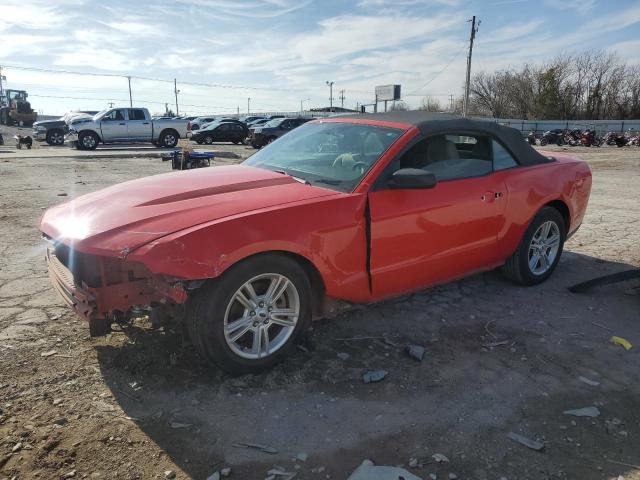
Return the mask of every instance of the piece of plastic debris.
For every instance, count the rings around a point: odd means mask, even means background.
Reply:
[[[265,453],[274,454],[278,453],[277,449],[264,445],[260,444],[250,443],[239,442],[231,445],[234,447],[239,448],[244,448],[253,449],[261,451]]]
[[[49,357],[55,355],[57,352],[57,350],[49,350],[51,351],[46,351],[41,353],[40,356],[43,357]]]
[[[449,461],[449,459],[444,455],[440,453],[436,453],[432,455],[432,457],[436,462],[441,463],[448,463]]]
[[[583,376],[579,376],[578,379],[584,383],[585,383],[591,386],[599,386],[600,384],[600,382],[592,380],[588,378]]]
[[[231,473],[231,468],[229,467],[225,467],[220,470],[220,473],[222,477],[228,477]]]
[[[601,414],[598,408],[594,406],[582,408],[579,409],[567,410],[562,413],[569,415],[580,417],[597,417]]]
[[[346,480],[396,480],[401,478],[405,480],[423,480],[422,478],[415,475],[402,468],[390,466],[376,466],[371,461],[365,460]]]
[[[368,371],[363,374],[363,379],[364,383],[373,383],[382,381],[388,374],[388,371],[384,370],[377,370],[373,371]]]
[[[220,473],[216,471],[211,475],[208,478],[207,476],[207,480],[220,480]]]
[[[613,344],[621,346],[626,350],[630,350],[632,348],[632,344],[627,340],[625,338],[616,336],[612,336],[610,340]]]
[[[296,459],[305,463],[308,458],[308,454],[304,452],[301,452],[296,455]]]
[[[426,351],[424,347],[417,345],[408,345],[406,348],[407,354],[412,358],[419,362],[421,362],[423,359]]]
[[[178,429],[189,428],[193,425],[190,424],[178,422],[170,422],[170,427],[174,429]]]
[[[507,436],[508,438],[536,451],[540,451],[544,448],[544,444],[535,440],[533,440],[513,432],[510,432]]]

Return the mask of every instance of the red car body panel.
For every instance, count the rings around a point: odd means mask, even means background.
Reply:
[[[122,259],[123,264],[140,264],[149,273],[147,283],[157,286],[158,294],[145,297],[146,302],[168,297],[177,304],[186,299],[184,292],[175,291],[176,281],[216,278],[235,263],[257,254],[275,251],[297,256],[318,272],[328,297],[359,303],[375,301],[499,266],[513,253],[535,213],[550,202],[562,202],[569,214],[569,234],[578,228],[584,216],[591,187],[591,174],[585,162],[554,153],[556,162],[510,168],[481,177],[438,182],[433,189],[404,190],[372,188],[380,173],[421,133],[415,126],[400,123],[349,117],[316,121],[360,123],[403,129],[404,133],[382,156],[350,194],[304,184],[286,175],[244,165],[217,167],[156,176],[128,182],[84,196],[46,211],[41,223],[43,234],[86,254]],[[65,238],[64,225],[67,217],[86,218],[89,223],[81,238]],[[100,287],[88,288],[91,297],[101,297]],[[103,302],[97,313],[105,315],[111,307]],[[118,305],[136,302],[120,295]]]

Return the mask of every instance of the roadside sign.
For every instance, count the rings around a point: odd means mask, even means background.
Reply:
[[[401,85],[384,85],[380,86],[375,86],[375,93],[377,101],[390,101],[397,100],[401,99]]]

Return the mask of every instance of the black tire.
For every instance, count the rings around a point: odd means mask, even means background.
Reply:
[[[562,215],[557,209],[550,207],[543,207],[536,215],[531,222],[515,252],[507,260],[501,269],[502,273],[509,279],[522,285],[534,285],[545,281],[552,274],[556,267],[562,254],[564,243],[566,236],[566,228],[564,219]],[[556,224],[559,234],[559,244],[557,252],[553,261],[544,273],[537,273],[533,272],[529,264],[529,256],[531,243],[534,235],[543,224],[550,221]]]
[[[204,144],[203,143],[203,141],[201,140],[196,140],[196,143],[200,145]]]
[[[210,136],[208,135],[203,138],[203,142],[208,145],[211,145],[213,142],[213,138]]]
[[[308,277],[300,265],[288,257],[276,254],[266,254],[249,259],[232,267],[219,278],[205,284],[188,299],[186,320],[190,338],[200,356],[207,361],[232,374],[256,373],[270,368],[282,360],[298,341],[311,322],[311,289]],[[298,319],[290,335],[278,350],[262,358],[251,359],[244,357],[233,351],[224,334],[224,324],[227,308],[232,308],[234,295],[245,283],[257,276],[270,273],[284,276],[290,281],[298,295],[300,309]],[[248,341],[247,334],[253,342],[254,335],[252,331],[246,331],[244,341]],[[260,318],[267,318],[261,313],[254,317],[260,324]],[[276,336],[271,341],[276,340],[280,327],[274,324]]]
[[[78,149],[87,150],[95,150],[99,143],[99,139],[98,135],[94,132],[82,132],[79,134],[77,146]]]
[[[173,130],[167,130],[163,132],[160,137],[159,143],[162,147],[167,148],[174,148],[177,144],[179,139],[179,135]]]
[[[540,139],[540,144],[541,146],[545,146],[549,143],[548,142],[547,138],[544,138],[544,137]]]
[[[46,141],[49,145],[54,146],[60,146],[64,144],[64,132],[59,129],[52,129],[47,132],[46,137]]]
[[[556,139],[556,145],[558,146],[562,146],[564,144],[564,140],[560,137]]]
[[[232,143],[236,145],[240,143],[240,141],[238,140],[233,140]]]

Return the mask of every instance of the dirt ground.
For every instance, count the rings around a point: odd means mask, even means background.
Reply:
[[[593,277],[640,266],[640,148],[579,148],[569,150],[589,162],[595,183],[587,216],[581,230],[568,242],[558,269],[546,284],[527,288],[512,285],[495,271],[345,314],[336,320],[316,322],[302,348],[280,366],[265,374],[233,378],[202,365],[178,329],[155,330],[144,320],[104,338],[89,339],[87,325],[75,317],[49,285],[37,224],[43,210],[51,205],[124,180],[169,171],[170,166],[154,157],[100,159],[82,158],[17,158],[8,152],[0,155],[0,479],[106,478],[131,479],[175,478],[204,479],[225,467],[231,467],[230,479],[264,479],[275,465],[297,474],[297,479],[344,479],[367,457],[379,465],[401,465],[423,479],[640,479],[640,284],[628,282],[601,287],[587,294],[570,294],[565,287]],[[544,449],[537,452],[507,438],[510,431],[544,443]],[[362,373],[370,369],[386,369],[390,374],[380,383],[363,384]],[[568,416],[563,411],[596,405],[601,414],[593,418]],[[426,347],[422,363],[409,358],[403,349],[408,343]],[[218,145],[214,148],[245,157],[254,150],[243,146]],[[276,450],[275,454],[235,446],[239,442],[264,444]],[[622,336],[635,345],[628,351],[609,342],[611,335]],[[435,453],[446,455],[448,462],[435,462]]]

